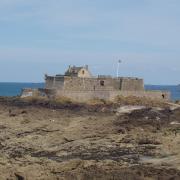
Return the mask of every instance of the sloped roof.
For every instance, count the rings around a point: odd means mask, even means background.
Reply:
[[[65,73],[66,76],[73,76],[77,75],[79,71],[83,68],[85,67],[80,67],[72,66],[74,67],[69,67],[67,71]]]

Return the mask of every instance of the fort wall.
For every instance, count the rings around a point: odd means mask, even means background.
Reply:
[[[131,78],[121,78],[121,82],[120,85],[121,83],[121,88],[119,88],[123,91],[143,91],[144,89],[144,84],[143,79]]]
[[[156,99],[164,101],[166,101],[170,99],[170,94],[169,92],[161,91],[140,91],[142,92],[134,91],[97,91],[69,91],[59,90],[56,92],[56,96],[62,96],[67,97],[75,101],[84,102],[88,101],[89,100],[99,98],[97,99],[102,99],[110,101],[112,101],[118,96],[122,96],[127,97],[129,96],[144,97],[152,99]]]
[[[63,89],[64,83],[64,76],[46,76],[45,79],[45,88],[48,89]]]
[[[57,76],[53,77],[50,76],[46,77],[46,83],[45,88],[48,89],[66,90],[69,91],[69,90],[74,91],[91,91],[100,90],[111,91],[115,90],[130,91],[143,91],[144,89],[144,83],[142,79],[132,78],[108,78],[104,77],[98,78],[82,78],[67,76]]]
[[[165,100],[169,100],[171,99],[171,95],[170,92],[166,91],[112,91],[111,90],[109,99],[112,100],[113,100],[114,97],[119,96],[129,97],[128,96],[145,97],[151,99]]]
[[[170,100],[170,93],[166,92],[158,91],[145,91],[143,79],[136,78],[130,77],[120,77],[114,78],[110,76],[99,75],[98,77],[93,77],[90,72],[87,65],[84,67],[69,66],[68,70],[66,71],[64,75],[59,74],[52,76],[45,75],[45,89],[38,89],[42,96],[54,97],[55,96],[62,96],[71,98],[73,100],[82,102],[85,101],[96,98],[112,101],[115,97],[120,96],[124,96],[124,97],[128,96],[145,97],[153,99],[166,100]],[[24,92],[24,96],[33,95],[33,91],[26,90]]]
[[[104,90],[109,91],[114,89],[115,87],[113,79],[107,79],[91,78],[79,78],[69,77],[65,77],[64,86],[64,88],[62,89],[69,91],[67,90],[76,91],[89,91],[100,90]]]
[[[58,96],[63,96],[71,98],[73,100],[77,101],[81,101],[81,102],[96,98],[108,100],[112,101],[115,97],[119,96],[123,96],[125,97],[129,96],[144,97],[154,99],[165,100],[169,100],[170,98],[170,94],[169,92],[157,91],[145,91],[144,88],[144,84],[143,79],[135,78],[123,77],[115,78],[104,76],[98,76],[97,78],[93,77],[83,78],[73,76],[69,76],[57,75],[55,76],[46,76],[46,82],[45,89],[54,91],[57,97]]]

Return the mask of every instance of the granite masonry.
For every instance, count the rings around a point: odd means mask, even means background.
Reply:
[[[64,75],[59,74],[54,76],[45,75],[45,88],[40,90],[40,91],[50,95],[57,96],[61,96],[71,98],[72,100],[79,101],[83,102],[92,99],[96,99],[96,98],[108,100],[114,100],[118,96],[128,96],[145,97],[153,99],[166,100],[170,100],[170,93],[163,91],[145,91],[144,87],[144,83],[143,79],[131,77],[113,77],[104,75],[100,75],[96,77],[91,74],[87,65],[83,67],[70,66],[64,74]]]

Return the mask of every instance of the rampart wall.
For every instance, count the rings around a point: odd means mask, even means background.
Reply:
[[[79,78],[69,77],[65,77],[64,86],[64,88],[62,89],[69,91],[69,90],[76,91],[87,91],[104,90],[108,90],[108,91],[116,89],[115,88],[115,83],[113,79],[107,79],[91,78]]]
[[[54,77],[48,76],[46,79],[46,86],[44,86],[48,89],[56,89],[65,90],[70,91],[68,90],[75,91],[89,91],[104,90],[111,91],[115,90],[130,91],[143,91],[144,89],[144,83],[142,79],[132,78],[81,78],[66,76],[60,76]]]
[[[64,76],[56,76],[58,77],[54,76],[48,76],[47,78],[46,76],[45,83],[45,88],[48,89],[61,89],[62,91],[64,84]]]
[[[56,94],[58,96],[62,96],[67,97],[73,100],[81,102],[84,102],[89,100],[98,98],[99,99],[103,99],[107,100],[112,101],[118,96],[122,96],[127,97],[129,96],[144,97],[152,99],[165,100],[169,100],[170,98],[170,94],[169,92],[161,91],[124,91],[70,91],[58,90]]]
[[[121,81],[121,88],[119,88],[123,91],[143,91],[144,89],[144,84],[143,79],[131,78],[122,78]]]
[[[63,96],[71,98],[72,100],[79,101],[85,101],[96,98],[108,100],[112,101],[115,97],[120,96],[124,96],[124,97],[128,96],[145,97],[153,99],[166,100],[170,99],[170,93],[166,92],[158,91],[145,91],[144,88],[144,84],[143,79],[133,78],[113,78],[109,77],[87,78],[82,78],[67,76],[57,76],[53,77],[49,76],[47,77],[46,78],[46,87],[44,87],[48,90],[52,90],[57,93],[55,94],[58,96]]]

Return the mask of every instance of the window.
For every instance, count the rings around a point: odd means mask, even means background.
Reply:
[[[83,76],[85,73],[85,71],[83,69],[82,72]]]
[[[165,94],[162,94],[162,98],[165,99]]]
[[[101,87],[102,86],[104,86],[104,81],[102,79],[100,82]]]

